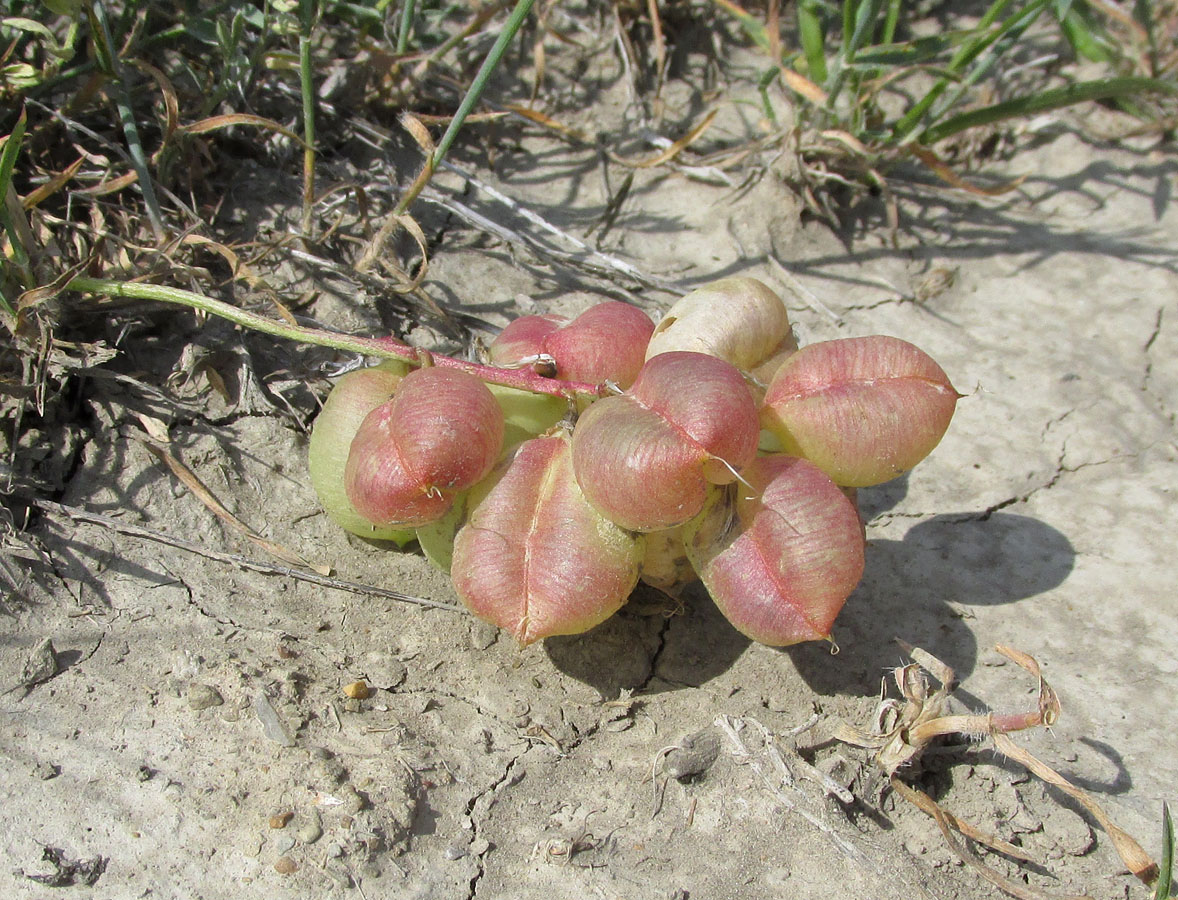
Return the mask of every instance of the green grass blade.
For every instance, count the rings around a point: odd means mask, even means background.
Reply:
[[[7,137],[0,151],[0,196],[5,195],[11,182],[16,160],[21,148],[26,128],[27,120],[26,112],[22,109],[19,117],[12,131]]]
[[[854,26],[849,43],[844,48],[844,56],[848,63],[854,61],[856,54],[871,41],[879,21],[879,17],[884,0],[864,0],[858,4],[855,17]]]
[[[24,281],[30,281],[29,260],[19,231],[8,211],[8,199],[12,184],[12,176],[17,158],[19,154],[26,127],[26,112],[22,109],[19,119],[0,150],[0,221],[9,236],[12,258],[12,265],[19,270]],[[6,298],[1,298],[0,309],[11,315],[15,313]],[[31,283],[24,286],[31,287]]]
[[[1172,888],[1172,875],[1173,857],[1175,848],[1173,824],[1167,805],[1163,802],[1163,835],[1162,856],[1159,869],[1159,874],[1155,885],[1154,900],[1170,900]]]
[[[1058,20],[1061,31],[1076,54],[1093,62],[1109,63],[1115,58],[1113,49],[1094,28],[1085,11],[1072,7]]]
[[[416,10],[416,0],[404,0],[404,5],[401,18],[396,46],[396,53],[400,55],[405,53],[407,49],[409,36],[414,21]]]
[[[1026,32],[1038,19],[1048,4],[1044,2],[1032,5],[1006,22],[999,31],[997,38],[986,52],[977,59],[956,87],[935,104],[928,117],[928,121],[936,122],[950,110],[956,108],[967,90],[987,75],[998,61],[1015,46]]]
[[[883,30],[880,39],[881,43],[889,44],[893,42],[895,38],[895,32],[898,24],[899,16],[902,4],[902,0],[889,0],[888,10]]]
[[[1029,11],[1041,9],[1048,0],[1037,0],[1029,7],[1017,12],[996,29],[991,28],[1003,11],[1014,0],[995,0],[975,30],[977,37],[960,48],[949,62],[947,68],[951,73],[960,73],[1008,30],[1016,25]],[[933,105],[953,81],[947,78],[936,83],[893,127],[893,135],[896,140],[902,140],[910,135],[925,118]]]
[[[858,6],[864,0],[843,0],[842,11],[842,29],[841,46],[844,50],[843,55],[845,59],[845,50],[850,45],[854,31],[854,26],[857,16]]]
[[[14,307],[6,295],[0,289],[0,310],[3,310],[7,315],[10,322],[14,320],[16,315]]]
[[[760,49],[766,52],[772,52],[772,43],[764,24],[737,5],[727,0],[712,0],[715,4],[735,18],[749,37]]]
[[[1145,77],[1128,76],[1118,78],[1096,79],[1042,92],[1038,94],[1002,102],[954,116],[924,130],[919,137],[920,143],[931,144],[970,128],[1066,107],[1082,102],[1126,98],[1153,91],[1178,95],[1178,86],[1162,80]]]
[[[1148,44],[1148,55],[1150,66],[1150,74],[1156,76],[1159,72],[1159,53],[1156,35],[1154,10],[1152,0],[1135,0],[1133,14],[1134,18],[1145,32]]]
[[[476,75],[427,164],[422,174],[397,205],[394,214],[399,215],[404,213],[416,198],[452,145],[466,118],[477,103],[492,74],[497,67],[507,47],[518,32],[530,12],[535,0],[517,0],[516,5]]]
[[[825,83],[828,76],[824,48],[824,32],[820,5],[814,0],[799,0],[797,7],[797,17],[799,37],[807,67],[807,74],[811,81],[821,84]]]
[[[150,224],[157,239],[162,240],[166,233],[160,208],[138,130],[135,114],[131,105],[130,96],[116,50],[104,4],[98,0],[89,7],[89,13],[92,18],[93,40],[100,64],[111,76],[116,83],[115,101],[132,165],[135,170]]]
[[[836,60],[836,66],[830,79],[827,105],[828,109],[834,109],[838,97],[849,79],[857,86],[861,77],[852,67],[857,52],[868,43],[876,28],[880,11],[884,0],[844,0],[843,30],[844,38],[840,53]],[[860,106],[856,105],[856,109],[861,110]]]
[[[952,31],[937,35],[918,38],[909,41],[877,44],[864,49],[856,55],[855,64],[861,66],[887,67],[900,66],[912,66],[931,63],[941,57],[948,51],[959,46],[973,35],[973,31]]]

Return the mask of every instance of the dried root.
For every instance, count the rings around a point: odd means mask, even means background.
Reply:
[[[1071,796],[1087,810],[1107,832],[1127,869],[1145,884],[1152,884],[1158,877],[1158,867],[1136,840],[1114,824],[1093,798],[1012,740],[1008,733],[1056,723],[1061,711],[1059,698],[1045,680],[1034,657],[1001,644],[994,649],[1033,675],[1039,683],[1037,710],[1008,714],[949,715],[945,712],[956,681],[953,670],[924,650],[901,644],[914,662],[894,669],[893,677],[904,701],[883,697],[868,731],[842,722],[833,735],[840,741],[876,751],[876,764],[886,773],[896,794],[933,817],[950,848],[962,861],[1009,895],[1021,898],[1040,898],[1048,895],[1011,880],[989,867],[956,836],[960,835],[1019,861],[1033,862],[1022,849],[956,818],[924,793],[905,784],[896,774],[901,768],[910,768],[936,738],[958,734],[971,740],[992,742],[995,749],[1044,781]],[[927,675],[939,684],[931,689]]]

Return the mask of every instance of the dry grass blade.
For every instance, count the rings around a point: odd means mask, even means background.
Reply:
[[[829,98],[827,93],[819,86],[784,64],[779,64],[779,71],[783,80],[789,88],[814,104],[820,106],[825,105]]]
[[[276,558],[290,564],[307,568],[325,576],[330,573],[330,567],[309,563],[297,554],[282,545],[260,536],[245,523],[225,508],[210,490],[201,482],[197,476],[172,454],[148,441],[140,442],[155,456],[167,465],[173,474],[212,512],[223,522],[240,533],[250,541]]]
[[[232,249],[220,242],[199,234],[188,234],[179,239],[177,245],[194,245],[206,247],[221,256],[227,262],[234,277],[237,277],[241,264],[240,258]]]
[[[1075,786],[1049,766],[1016,744],[1007,735],[999,733],[992,736],[997,749],[1004,754],[1022,765],[1038,777],[1072,797],[1087,809],[1109,835],[1120,857],[1130,871],[1145,884],[1152,884],[1158,876],[1158,866],[1134,838],[1117,826],[1097,803],[1083,790]]]
[[[192,542],[156,531],[127,523],[115,518],[45,500],[35,499],[30,503],[42,512],[51,516],[98,525],[129,536],[157,543],[250,571],[291,578],[319,586],[408,603],[425,607],[466,614],[465,607],[444,603],[315,573],[256,561],[244,556],[216,551]]]
[[[506,104],[504,109],[529,121],[542,126],[562,135],[578,141],[586,141],[587,137],[581,130],[564,124],[542,112],[516,104]]]
[[[701,136],[709,128],[719,110],[712,109],[703,119],[686,134],[674,142],[664,150],[654,156],[640,160],[635,160],[623,158],[611,153],[610,157],[620,164],[634,168],[650,168],[671,161]]]
[[[988,881],[1006,893],[1021,900],[1093,900],[1088,895],[1057,895],[1033,889],[1024,884],[1006,877],[988,866],[975,854],[959,842],[951,829],[945,813],[934,805],[932,814],[942,834],[951,850],[966,864]]]
[[[647,8],[652,29],[654,48],[656,60],[656,75],[654,97],[655,104],[661,104],[661,93],[665,77],[666,65],[666,47],[662,24],[658,9],[657,0],[647,0]]]
[[[33,190],[23,198],[22,203],[24,209],[31,210],[39,205],[62,188],[77,174],[86,161],[84,157],[81,157],[61,172],[53,176],[44,184]]]
[[[983,187],[970,183],[958,175],[929,149],[914,145],[909,148],[915,156],[940,178],[951,186],[968,192],[974,195],[992,197],[1001,195],[1017,189],[1026,179],[1025,175],[999,186],[991,187]]]
[[[304,141],[299,135],[275,121],[261,116],[243,113],[233,113],[221,115],[212,116],[190,124],[178,126],[176,131],[185,134],[198,135],[238,125],[249,125],[276,132],[298,143],[301,148],[306,149],[306,145]]]
[[[931,817],[936,818],[939,813],[948,825],[968,838],[1006,855],[1028,862],[1035,862],[1034,858],[1023,849],[996,836],[984,832],[969,823],[957,818],[942,808],[930,797],[922,791],[908,786],[894,776],[889,782],[895,792]]]
[[[88,197],[100,197],[118,193],[138,181],[137,173],[131,171],[109,180],[105,179],[97,185],[76,190],[77,194]]]
[[[600,271],[608,275],[622,275],[646,287],[662,289],[677,295],[681,293],[680,286],[659,277],[648,274],[629,263],[595,250],[580,239],[559,228],[506,195],[461,169],[444,162],[443,167],[459,175],[513,212],[547,232],[576,247],[579,253],[572,253],[544,244],[532,237],[512,230],[481,214],[459,200],[431,188],[423,193],[423,198],[447,208],[475,227],[485,230],[508,242],[525,246],[542,256],[556,259],[595,272]]]
[[[864,870],[878,875],[882,872],[879,863],[817,815],[809,811],[799,802],[803,796],[790,781],[783,781],[782,774],[788,775],[788,770],[771,735],[761,723],[751,717],[735,717],[720,715],[713,723],[725,734],[732,746],[733,755],[738,763],[748,765],[759,776],[773,798],[786,809],[800,816],[825,836],[837,850]],[[758,752],[751,751],[742,738],[741,732],[750,725],[759,732],[764,747]],[[766,761],[774,764],[770,773]],[[790,790],[789,795],[784,791],[787,786]]]
[[[159,88],[164,99],[165,115],[165,125],[160,147],[156,152],[155,158],[157,158],[179,126],[179,102],[173,85],[168,77],[160,70],[154,66],[142,60],[135,60],[130,63],[154,80]]]
[[[391,288],[398,293],[412,293],[418,290],[428,270],[428,253],[426,236],[420,226],[411,215],[394,213],[388,217],[372,240],[368,244],[355,265],[355,270],[359,273],[369,273],[377,264],[392,271],[400,283]],[[403,229],[413,238],[419,249],[422,261],[415,276],[411,278],[403,271],[389,263],[385,251],[386,246],[399,229]],[[434,312],[445,317],[444,311],[435,305]]]

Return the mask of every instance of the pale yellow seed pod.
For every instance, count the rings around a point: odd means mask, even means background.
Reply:
[[[753,278],[730,277],[707,284],[684,296],[671,307],[656,327],[647,347],[646,359],[677,349],[702,353],[724,359],[744,372],[751,373],[770,362],[773,370],[796,348],[785,305],[779,296],[763,283]],[[772,377],[772,371],[758,374]]]

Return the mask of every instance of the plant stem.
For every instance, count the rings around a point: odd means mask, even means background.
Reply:
[[[403,215],[426,185],[452,145],[465,119],[477,103],[491,75],[499,63],[508,45],[519,30],[534,4],[534,0],[517,0],[516,5],[475,77],[443,136],[421,172],[396,207],[393,215]]]
[[[311,39],[315,16],[315,0],[301,0],[300,7],[299,62],[303,113],[304,147],[304,167],[303,205],[301,226],[304,237],[311,235],[314,198],[314,176],[316,155],[315,146],[315,112]]]
[[[266,317],[196,293],[169,286],[83,277],[76,277],[65,286],[66,290],[110,296],[158,301],[189,307],[226,320],[255,331],[298,342],[384,359],[400,360],[415,365],[433,365],[465,371],[486,382],[531,392],[566,398],[576,395],[598,396],[604,394],[605,386],[547,378],[526,369],[509,369],[483,365],[425,352],[392,338],[366,338],[293,325]]]

